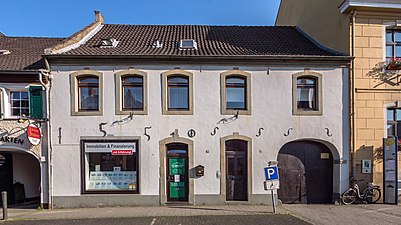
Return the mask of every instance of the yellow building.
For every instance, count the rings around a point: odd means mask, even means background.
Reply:
[[[397,63],[401,63],[393,58],[401,58],[401,0],[396,0],[282,0],[276,20],[276,26],[296,26],[323,46],[338,51],[349,54],[354,58],[351,62],[350,69],[351,88],[350,92],[351,100],[351,132],[350,136],[351,142],[350,150],[353,156],[350,164],[352,175],[359,179],[363,179],[382,185],[383,181],[383,138],[391,136],[401,136],[401,75],[401,66],[397,68]],[[364,158],[374,161],[372,173],[362,173],[361,163]],[[401,160],[399,160],[398,172],[400,169]],[[399,171],[398,180],[401,180]]]

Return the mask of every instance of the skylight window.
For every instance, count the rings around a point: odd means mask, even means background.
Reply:
[[[119,42],[120,41],[116,41],[118,40],[111,38],[107,38],[109,39],[101,39],[100,47],[116,47]]]
[[[197,42],[195,40],[191,39],[183,39],[185,40],[181,40],[179,44],[179,49],[182,50],[197,50]]]
[[[7,55],[11,53],[11,51],[9,50],[0,50],[0,55]]]

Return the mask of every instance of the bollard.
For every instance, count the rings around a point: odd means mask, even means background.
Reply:
[[[7,207],[7,193],[8,192],[5,191],[1,192],[2,196],[2,200],[3,216],[3,220],[6,220],[4,221],[8,220]]]

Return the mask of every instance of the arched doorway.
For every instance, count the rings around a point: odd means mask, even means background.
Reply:
[[[0,191],[7,191],[7,196],[8,204],[12,207],[29,207],[36,208],[40,204],[41,182],[41,174],[39,160],[32,155],[18,150],[14,150],[12,151],[0,151]]]
[[[247,141],[239,140],[233,139],[235,140],[229,140],[225,142],[226,170],[226,201],[248,201],[248,171],[247,154],[248,150],[247,147]]]
[[[189,176],[188,169],[189,171],[188,160],[188,145],[181,143],[172,143],[167,145],[167,150],[166,154],[167,158],[166,163],[166,174],[167,178],[166,182],[167,198],[167,202],[188,202],[189,186]]]
[[[193,153],[194,145],[192,140],[185,138],[179,137],[177,128],[173,136],[159,141],[160,171],[160,180],[159,184],[160,198],[160,204],[163,205],[170,203],[181,203],[193,205],[194,203],[194,179],[191,175],[190,169],[194,167]]]
[[[278,191],[278,198],[284,203],[331,203],[333,195],[333,155],[328,147],[321,143],[310,141],[296,141],[285,144],[280,150],[278,156],[278,163],[280,179],[280,188]]]

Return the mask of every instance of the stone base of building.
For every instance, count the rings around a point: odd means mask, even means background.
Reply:
[[[169,205],[167,204],[161,204],[160,199],[158,195],[126,195],[115,194],[111,195],[92,195],[70,196],[53,196],[53,208],[89,208],[102,207],[125,206],[150,206]],[[244,205],[248,204],[251,205],[272,205],[272,199],[270,194],[251,194],[249,200],[250,201],[226,201],[224,195],[195,195],[194,200],[194,205],[223,205],[227,204]],[[275,195],[277,204],[280,202]]]

